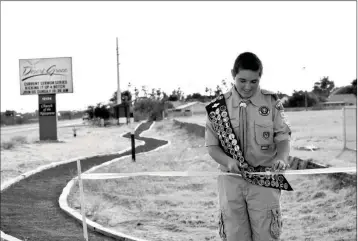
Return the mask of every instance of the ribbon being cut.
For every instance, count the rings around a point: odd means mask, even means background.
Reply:
[[[220,172],[210,172],[188,171],[166,171],[164,172],[147,172],[125,173],[92,173],[82,174],[81,177],[84,180],[115,179],[127,177],[144,176],[152,176],[173,177],[186,177],[184,176],[191,177],[213,177],[223,175],[237,175],[241,176],[241,174]],[[256,172],[250,174],[263,175],[263,176],[270,175],[284,174],[287,175],[304,175],[317,174],[340,173],[356,173],[356,167],[343,167],[337,168],[333,167],[331,168],[304,169],[302,170],[284,170],[286,171],[276,173],[272,172]]]

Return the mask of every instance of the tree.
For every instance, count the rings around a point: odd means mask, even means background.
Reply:
[[[345,86],[337,89],[340,89],[335,92],[335,95],[348,94],[354,94],[356,97],[357,91],[357,81],[356,79],[351,82],[351,85]]]
[[[149,97],[147,95],[148,93],[147,86],[142,85],[144,86],[142,86],[142,92],[143,90],[144,97]]]
[[[126,91],[121,92],[121,96],[122,102],[126,100],[127,99],[129,101],[133,100],[132,99],[132,95],[130,91],[128,90],[124,90]],[[113,103],[117,103],[117,91],[115,91],[112,96],[113,97],[108,100]]]
[[[305,91],[298,91],[294,90],[294,92],[291,97],[290,96],[287,103],[287,107],[305,107]],[[319,101],[317,96],[311,92],[307,93],[307,103],[308,107],[310,107],[315,105],[320,102]]]
[[[288,97],[288,95],[281,92],[277,92],[277,95],[279,99],[281,99],[285,97]]]
[[[313,93],[314,93],[318,96],[328,98],[329,95],[334,88],[335,86],[334,81],[330,81],[329,78],[330,77],[323,77],[319,82],[315,82],[313,89]]]
[[[222,86],[223,86],[222,90],[224,90],[226,92],[229,90],[227,84],[226,79],[223,79],[222,82]]]
[[[356,97],[357,95],[357,79],[356,79],[352,81],[351,84],[353,91],[353,93]]]
[[[160,100],[162,95],[161,89],[160,88],[156,90],[157,100]]]
[[[107,105],[103,105],[102,103],[98,103],[96,107],[94,109],[94,116],[98,118],[105,119],[105,120],[109,119],[110,115],[109,109]]]
[[[91,105],[89,106],[88,106],[86,111],[84,112],[88,113],[90,119],[93,119],[94,115],[94,111],[95,107]]]
[[[218,84],[216,87],[216,90],[214,91],[215,97],[218,97],[222,92],[222,90],[220,86]]]
[[[136,86],[134,89],[135,99],[136,101],[138,99],[139,95],[139,90]]]

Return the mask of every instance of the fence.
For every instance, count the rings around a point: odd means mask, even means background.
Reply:
[[[346,149],[356,150],[357,144],[357,107],[355,106],[346,106],[342,108],[343,114],[342,112],[343,120],[343,140],[344,144],[343,148]]]

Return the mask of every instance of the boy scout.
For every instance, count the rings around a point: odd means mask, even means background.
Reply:
[[[259,85],[263,69],[260,59],[254,53],[244,52],[237,57],[232,72],[235,84],[230,91],[218,97],[206,106],[207,114],[205,137],[205,144],[211,157],[218,163],[221,171],[242,174],[233,176],[222,175],[218,177],[218,183],[220,210],[219,225],[219,234],[224,241],[261,241],[278,240],[282,231],[282,224],[280,206],[281,190],[293,191],[283,174],[259,175],[250,174],[250,172],[280,171],[289,167],[287,162],[290,148],[289,142],[291,133],[290,126],[284,114],[282,104],[274,93],[261,89]]]

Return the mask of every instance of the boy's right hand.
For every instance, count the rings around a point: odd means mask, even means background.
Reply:
[[[239,166],[238,168],[239,162],[237,160],[230,158],[228,161],[227,167],[229,172],[236,173],[240,173]]]

